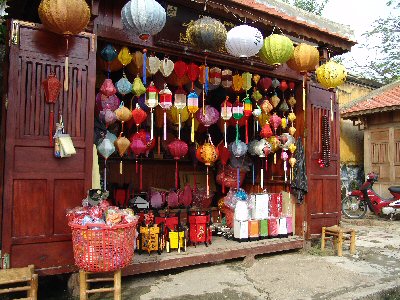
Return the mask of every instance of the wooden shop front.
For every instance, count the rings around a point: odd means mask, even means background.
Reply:
[[[240,24],[239,19],[254,22],[265,38],[272,33],[275,26],[289,36],[299,36],[319,47],[324,59],[329,51],[333,55],[349,51],[354,42],[339,34],[327,31],[322,26],[312,25],[258,3],[246,4],[237,0],[218,0],[208,1],[204,12],[204,1],[166,1],[167,23],[163,31],[146,42],[123,31],[121,21],[121,9],[126,0],[91,0],[92,20],[86,32],[70,38],[69,51],[69,91],[63,90],[54,106],[54,112],[62,110],[65,129],[72,137],[77,154],[66,159],[55,159],[53,153],[54,149],[49,144],[49,114],[51,107],[45,103],[41,84],[52,69],[63,82],[65,46],[63,39],[39,26],[36,13],[18,13],[14,7],[27,1],[11,1],[11,17],[27,21],[10,21],[8,79],[2,107],[1,130],[1,180],[0,191],[3,197],[0,203],[1,248],[3,253],[9,253],[12,268],[34,263],[40,274],[49,275],[75,271],[70,232],[65,215],[66,209],[81,205],[82,200],[92,185],[95,98],[105,72],[99,60],[99,53],[108,42],[117,48],[127,45],[132,53],[146,48],[149,53],[200,64],[204,63],[204,52],[190,46],[185,38],[187,24],[203,15],[208,15],[223,21],[228,28]],[[307,99],[305,113],[302,108],[302,76],[284,65],[274,68],[255,58],[240,60],[223,51],[207,53],[207,64],[240,72],[248,72],[295,83],[296,138],[301,137],[305,148],[308,184],[308,192],[303,203],[295,205],[295,237],[240,243],[218,239],[210,247],[200,246],[185,253],[135,256],[133,264],[124,270],[124,274],[133,274],[273,252],[301,248],[304,240],[320,233],[321,227],[337,224],[340,218],[339,117],[338,103],[334,100],[331,127],[331,162],[329,168],[321,168],[318,163],[322,150],[322,116],[331,114],[330,93],[311,81],[306,84]],[[175,184],[175,161],[171,158],[156,159],[151,156],[142,160],[143,167],[142,190],[146,191],[152,187],[171,189]],[[132,183],[137,191],[140,183],[135,171],[135,159],[123,158],[124,168],[123,176],[119,173],[120,157],[116,156],[108,161],[108,182],[123,186]],[[289,185],[284,180],[282,163],[274,164],[270,158],[264,184],[269,192],[289,191]],[[256,174],[254,187],[249,171],[243,187],[249,192],[260,191],[260,176]],[[226,94],[219,88],[207,97],[207,105],[215,100],[219,108]],[[181,172],[193,173],[193,166],[189,158],[179,163]],[[199,164],[197,171],[205,173],[205,169]],[[105,162],[101,158],[99,162],[101,170]],[[40,1],[32,1],[36,9]],[[213,143],[221,141],[221,134]]]

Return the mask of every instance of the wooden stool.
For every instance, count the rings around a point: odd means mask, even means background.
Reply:
[[[356,247],[355,244],[355,231],[354,229],[350,229],[342,228],[336,225],[329,227],[322,227],[321,246],[321,250],[325,250],[325,242],[326,236],[333,236],[334,245],[337,250],[338,256],[342,256],[342,252],[343,242],[346,237],[344,234],[350,234],[350,254],[355,254]]]
[[[27,291],[27,297],[29,298],[24,298],[25,300],[29,299],[30,300],[37,300],[38,280],[38,275],[34,273],[34,265],[30,265],[27,267],[22,268],[18,268],[4,269],[0,270],[0,285],[7,285],[12,284],[14,285],[20,283],[27,283],[27,285],[21,286],[16,286],[10,287],[0,288],[0,294],[12,293],[16,292]]]
[[[88,300],[88,295],[94,293],[114,292],[114,300],[121,300],[121,270],[114,271],[114,277],[105,277],[89,278],[89,275],[94,274],[100,274],[98,273],[92,273],[81,270],[79,271],[80,279],[80,300]],[[90,283],[97,282],[109,282],[113,280],[114,286],[112,287],[106,287],[94,289],[90,289]]]

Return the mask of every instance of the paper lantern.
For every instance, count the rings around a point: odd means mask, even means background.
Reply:
[[[261,79],[260,79],[258,83],[258,85],[263,92],[264,90],[265,94],[271,86],[272,85],[272,81],[271,78],[265,77]]]
[[[132,87],[132,92],[135,96],[139,97],[145,93],[146,93],[146,89],[140,77],[138,75],[134,80]]]
[[[151,82],[149,87],[147,89],[147,96],[145,102],[146,106],[147,106],[150,108],[151,112],[151,139],[153,139],[154,135],[154,114],[153,110],[158,104],[158,91],[154,84],[154,82]]]
[[[147,61],[147,68],[148,72],[152,75],[156,74],[159,70],[161,65],[161,61],[155,56],[150,56]]]
[[[213,144],[211,140],[211,137],[209,135],[208,141],[201,146],[199,147],[198,151],[200,160],[207,166],[207,197],[208,197],[210,193],[209,188],[209,166],[213,165],[217,160],[219,156],[219,153],[217,149]]]
[[[62,84],[58,79],[54,73],[50,73],[47,79],[46,79],[42,82],[42,86],[44,90],[46,103],[50,104],[49,121],[49,136],[50,146],[53,146],[53,138],[54,116],[54,105],[59,95],[60,91],[62,87]]]
[[[221,83],[222,73],[221,69],[217,67],[214,67],[209,70],[209,82],[212,86],[213,85],[219,86]]]
[[[123,46],[118,54],[118,59],[124,67],[131,63],[132,59],[132,54],[130,52],[129,48]]]
[[[136,104],[136,108],[133,110],[132,111],[132,117],[137,128],[138,129],[140,125],[141,124],[145,121],[147,117],[147,113],[141,108],[140,108],[139,104]]]
[[[132,85],[126,77],[125,75],[125,73],[121,79],[117,81],[116,86],[116,88],[119,93],[124,96],[124,95],[129,94],[132,90]]]
[[[104,190],[107,190],[107,160],[111,154],[115,152],[115,147],[113,143],[107,138],[104,138],[102,142],[97,146],[97,149],[100,155],[105,159],[104,168],[104,182],[103,180],[104,186]]]
[[[158,33],[162,30],[165,25],[166,21],[166,11],[157,1],[153,0],[132,0],[127,3],[123,6],[121,13],[121,20],[124,28],[131,33],[137,35],[140,39],[144,40],[148,40],[150,36],[154,35]]]
[[[180,87],[176,90],[174,97],[174,106],[178,109],[182,109],[187,106],[186,105],[187,100],[186,97],[186,91]]]
[[[123,174],[123,170],[122,159],[123,155],[126,153],[129,148],[130,144],[130,142],[127,138],[120,135],[114,142],[114,145],[119,154],[121,158],[120,163],[120,174]]]
[[[175,61],[174,67],[174,71],[175,73],[178,78],[183,78],[187,73],[188,67],[186,63],[180,60],[176,62]]]
[[[241,93],[243,90],[243,79],[241,75],[237,74],[233,76],[232,81],[232,90],[236,93]]]
[[[165,83],[164,88],[164,89],[160,91],[159,96],[159,104],[162,109],[163,109],[164,113],[164,140],[166,140],[167,136],[166,127],[167,129],[166,118],[166,110],[169,110],[172,106],[172,93],[169,89],[167,85]]]
[[[227,37],[226,41],[225,46],[229,54],[236,57],[243,58],[247,58],[253,56],[257,54],[261,48],[263,44],[263,37],[260,31],[252,26],[246,25],[241,25],[233,28],[227,33]]]
[[[263,127],[260,133],[260,136],[265,139],[266,139],[270,138],[273,134],[273,133],[269,124],[270,123],[266,123]]]
[[[264,43],[259,53],[259,56],[263,62],[276,67],[288,61],[293,55],[294,49],[293,42],[287,37],[283,35],[273,34],[266,38],[265,37]]]
[[[166,58],[164,58],[161,62],[160,67],[160,71],[164,77],[169,77],[172,73],[174,69],[174,64],[170,59]]]
[[[292,126],[291,126],[288,131],[290,135],[294,136],[295,132],[296,132],[296,128]]]
[[[196,113],[197,112],[199,108],[198,103],[198,94],[197,96],[196,92],[192,91],[188,96],[188,100],[187,105],[189,113],[193,114],[192,115],[191,137],[191,141],[194,142],[195,123],[194,118],[194,113]]]
[[[100,92],[104,95],[108,97],[114,95],[116,93],[116,89],[111,79],[105,79],[100,89]]]
[[[212,51],[216,51],[223,47],[225,44],[227,36],[227,32],[225,26],[219,21],[210,17],[207,16],[190,23],[186,31],[186,36],[190,44],[195,47],[204,50]]]
[[[271,116],[270,121],[270,122],[274,129],[276,135],[276,132],[277,128],[281,125],[282,121],[282,119],[275,113]]]
[[[266,99],[262,102],[261,107],[262,111],[266,114],[267,114],[273,110],[273,106],[272,105],[268,99]]]
[[[292,95],[288,100],[287,102],[292,109],[293,109],[293,108],[296,103],[296,100]]]
[[[203,125],[206,127],[208,127],[214,124],[218,121],[220,115],[218,111],[213,107],[209,105],[206,105],[205,110],[203,112],[204,108],[200,108],[197,113],[196,116],[197,120]]]
[[[221,85],[226,89],[227,89],[231,88],[233,81],[232,71],[228,69],[226,69],[222,71],[221,76]]]
[[[188,144],[183,141],[179,140],[175,140],[168,145],[168,149],[171,154],[176,161],[175,183],[175,188],[178,189],[179,187],[179,175],[178,164],[178,160],[183,157],[188,153]]]
[[[292,58],[289,60],[287,62],[288,67],[302,74],[309,72],[314,71],[319,64],[319,52],[317,48],[313,46],[303,43],[295,46]]]

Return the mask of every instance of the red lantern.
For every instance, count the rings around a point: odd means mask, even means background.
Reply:
[[[42,82],[42,85],[44,90],[46,103],[50,104],[49,126],[49,136],[50,146],[53,146],[53,138],[54,116],[54,105],[59,95],[62,85],[63,84],[59,81],[54,73],[50,73],[50,74],[47,79]]]
[[[198,79],[200,72],[199,68],[196,64],[192,63],[191,63],[188,65],[187,74],[189,78],[191,82],[192,80],[192,91],[194,88],[194,82]]]
[[[175,62],[174,67],[174,69],[175,73],[178,78],[179,79],[183,78],[187,73],[188,69],[188,67],[186,63],[180,60],[180,61]]]
[[[104,95],[108,97],[112,96],[112,95],[116,94],[116,90],[117,91],[111,79],[105,79],[100,89],[100,92]]]
[[[259,84],[260,90],[261,88],[264,92],[268,92],[266,91],[271,87],[272,83],[272,82],[271,78],[265,77],[261,79],[258,84]]]
[[[138,136],[134,136],[131,140],[131,144],[130,147],[136,157],[136,173],[138,173],[138,162],[137,160],[139,155],[144,154],[146,151],[146,146],[143,142]],[[142,165],[140,165],[140,185],[139,189],[142,190]]]
[[[160,91],[159,96],[159,105],[163,108],[164,112],[164,139],[165,141],[167,136],[166,131],[166,126],[167,128],[166,119],[166,110],[169,110],[172,106],[172,93],[169,89],[167,85],[165,83],[164,88],[164,89]]]
[[[267,139],[273,135],[273,133],[269,124],[270,123],[266,123],[263,127],[260,133],[260,136],[265,139]]]
[[[229,148],[225,147],[223,143],[220,143],[217,148],[219,153],[219,158],[223,166],[223,170],[222,189],[222,193],[225,193],[225,174],[225,167],[229,159],[230,159],[231,153],[228,149]]]
[[[284,92],[288,89],[288,85],[286,81],[284,80],[283,79],[280,83],[280,86],[279,87],[282,92]]]
[[[178,164],[178,160],[183,157],[188,153],[188,144],[181,140],[175,140],[168,145],[168,149],[169,151],[176,161],[175,181],[175,186],[177,190],[179,187],[179,175]]]
[[[133,110],[132,111],[132,117],[137,127],[137,131],[139,127],[141,123],[142,123],[146,120],[147,116],[147,114],[144,110],[140,108],[139,104],[136,104],[136,108]]]
[[[156,143],[155,139],[151,139],[150,133],[147,132],[143,129],[141,129],[132,136],[130,140],[131,140],[132,142],[133,138],[140,138],[145,145],[146,147],[145,155],[148,156],[149,152],[155,148],[156,144]]]
[[[290,83],[289,81],[289,88],[292,92],[293,91],[295,87],[295,83],[291,81]]]

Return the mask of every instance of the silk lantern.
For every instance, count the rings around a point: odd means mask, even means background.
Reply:
[[[104,183],[103,181],[104,186],[104,190],[107,190],[107,160],[111,154],[115,152],[115,147],[113,143],[107,137],[102,140],[102,142],[98,145],[97,149],[100,154],[104,159],[105,160],[104,165]]]
[[[194,119],[194,115],[198,110],[199,109],[198,102],[198,96],[195,91],[192,91],[188,96],[188,100],[187,104],[189,113],[193,114],[192,115],[191,135],[191,141],[194,142],[195,123]]]
[[[139,97],[145,93],[146,93],[146,89],[143,82],[142,82],[141,78],[137,75],[137,76],[134,80],[132,87],[132,91],[133,95]]]
[[[228,69],[226,69],[222,71],[221,76],[221,85],[226,89],[230,89],[232,87],[233,81],[232,71]]]
[[[120,106],[116,111],[115,109],[115,114],[117,118],[122,124],[121,132],[122,131],[123,133],[124,129],[124,123],[128,121],[132,118],[132,114],[130,110],[128,108],[124,106],[124,102],[122,100]]]
[[[157,1],[153,0],[131,0],[126,3],[122,9],[121,14],[121,18],[123,26],[126,30],[138,36],[140,39],[145,41],[149,39],[149,37],[158,33],[162,30],[165,25],[166,21],[166,11]]]
[[[178,111],[178,137],[179,141],[181,137],[181,110],[186,107],[187,103],[186,95],[186,91],[181,87],[179,87],[176,91],[174,97],[174,105]],[[187,65],[186,67],[186,71],[185,74],[187,71]]]
[[[207,178],[207,186],[206,190],[207,192],[207,196],[208,198],[210,194],[209,179],[209,166],[210,166],[215,163],[219,156],[219,153],[217,149],[213,144],[210,135],[208,137],[208,142],[204,143],[203,145],[199,147],[199,150],[198,150],[201,161],[206,165],[207,169],[207,174],[206,172]]]
[[[282,119],[275,113],[271,116],[270,120],[270,124],[271,123],[274,129],[275,135],[277,130],[277,129],[281,124],[282,123]]]
[[[160,67],[160,71],[164,77],[169,77],[172,73],[174,70],[174,62],[167,58],[164,58],[161,62]]]
[[[115,47],[110,44],[108,44],[101,50],[100,54],[101,58],[107,63],[107,75],[109,79],[110,77],[111,68],[111,64],[118,56],[117,49],[116,51]]]
[[[38,8],[38,14],[43,25],[50,31],[64,36],[66,41],[65,68],[65,73],[64,90],[68,92],[69,64],[69,37],[72,35],[76,35],[83,31],[89,22],[91,14],[90,9],[85,0],[42,0]]]
[[[146,152],[146,146],[145,144],[139,136],[135,135],[131,140],[130,148],[135,155],[136,161],[136,174],[139,173],[139,190],[142,190],[142,170],[143,168],[141,164],[140,163],[140,168],[138,165],[138,157]]]
[[[298,72],[303,75],[303,110],[307,109],[306,108],[306,87],[307,73],[315,70],[319,63],[319,52],[316,47],[303,43],[302,43],[297,46],[294,49],[293,57],[287,62],[288,67]]]
[[[236,93],[241,93],[243,90],[243,85],[244,81],[241,75],[237,74],[232,77],[232,90]]]
[[[163,109],[164,113],[164,140],[166,140],[167,136],[167,125],[166,114],[166,110],[169,110],[172,106],[172,93],[169,89],[167,85],[165,83],[164,88],[164,89],[160,91],[159,96],[160,97],[159,104],[162,109]]]
[[[59,95],[62,85],[62,84],[58,79],[54,73],[50,73],[47,79],[42,82],[42,86],[44,90],[46,103],[50,104],[49,121],[49,136],[50,146],[53,146],[53,138],[54,116],[54,105]]]
[[[188,66],[188,68],[187,73],[189,78],[192,83],[192,88],[190,89],[194,90],[194,83],[198,78],[200,73],[199,66],[193,63],[191,63]]]
[[[171,154],[175,160],[176,161],[175,180],[175,188],[178,189],[179,187],[179,177],[178,160],[183,157],[188,153],[188,144],[181,140],[175,140],[168,145],[168,149]]]
[[[287,37],[283,35],[273,34],[266,38],[265,37],[264,43],[261,49],[260,48],[259,56],[261,60],[269,65],[276,67],[288,61],[293,55],[294,49],[293,42]]]
[[[161,62],[159,58],[153,55],[154,56],[150,56],[147,61],[147,68],[148,72],[152,75],[156,74],[159,70],[161,65]]]
[[[151,82],[149,87],[147,89],[147,96],[145,101],[146,107],[147,105],[150,109],[151,113],[151,138],[153,141],[154,135],[154,114],[153,110],[158,104],[158,91],[154,84],[154,82]]]
[[[122,132],[121,132],[119,137],[114,141],[114,145],[120,156],[120,174],[123,174],[123,169],[122,158],[129,148],[130,144],[130,142],[126,137],[122,136]]]
[[[266,139],[270,138],[273,134],[273,132],[272,131],[269,123],[266,123],[263,127],[260,133],[260,136],[265,139]]]
[[[186,36],[188,40],[191,45],[203,50],[210,51],[216,51],[223,47],[225,44],[227,36],[227,32],[225,26],[219,21],[210,17],[207,16],[190,23],[186,31]]]
[[[138,105],[140,104],[136,104],[136,108],[133,110],[132,111],[132,117],[137,128],[137,133],[140,125],[145,121],[147,117],[147,113]]]
[[[100,88],[100,92],[104,95],[108,97],[109,97],[115,94],[117,90],[116,89],[111,79],[105,79],[101,87]]]
[[[254,151],[256,156],[257,155],[260,159],[261,157],[260,179],[260,186],[262,190],[264,187],[264,174],[263,159],[265,156],[265,164],[267,169],[267,156],[268,156],[265,150],[266,147],[270,147],[269,143],[264,139],[260,139],[262,140],[256,141],[256,142]]]
[[[316,76],[318,81],[324,88],[328,89],[331,93],[330,97],[331,107],[331,121],[333,121],[333,115],[334,117],[333,108],[333,101],[334,89],[338,86],[342,84],[346,81],[347,73],[346,68],[342,65],[331,60],[326,63],[318,67],[316,71]]]
[[[239,121],[244,115],[244,107],[239,98],[239,95],[232,107],[233,117],[236,121],[236,142],[240,141],[239,140]]]
[[[180,60],[174,63],[174,71],[179,80],[181,78],[182,78],[187,74],[188,68],[188,67],[186,63]]]
[[[280,140],[275,136],[271,136],[268,140],[268,141],[271,146],[271,150],[274,154],[274,164],[276,164],[277,158],[277,153],[275,153],[279,150],[280,144]]]
[[[231,119],[233,114],[232,109],[232,105],[229,101],[229,95],[228,97],[227,95],[225,100],[221,105],[221,117],[224,121],[224,144],[226,148],[227,146],[227,124],[226,122]]]
[[[260,79],[258,83],[258,85],[262,91],[264,91],[266,94],[268,90],[271,86],[272,84],[272,79],[267,77],[263,77],[265,78]]]
[[[209,70],[209,83],[214,86],[219,86],[221,83],[222,72],[220,68],[216,67],[214,67]]]
[[[117,81],[116,86],[117,91],[123,96],[130,93],[132,90],[132,85],[126,77],[125,73],[124,75],[123,73],[123,77]]]
[[[245,99],[244,100],[244,108],[245,126],[245,136],[246,144],[248,144],[248,119],[251,117],[253,112],[252,107],[252,103],[248,95],[247,95]]]
[[[229,54],[236,57],[243,58],[248,58],[253,56],[257,54],[261,48],[263,44],[263,37],[261,33],[257,28],[247,25],[241,25],[233,28],[227,33],[227,37],[226,41],[225,46]]]
[[[237,158],[241,157],[245,155],[247,151],[247,146],[244,142],[240,141],[237,141],[230,144],[231,150],[233,155]],[[238,164],[237,169],[237,187],[239,190],[240,186],[240,168]]]
[[[203,107],[197,112],[196,116],[198,121],[207,128],[217,122],[220,116],[219,112],[213,107],[209,105],[206,105],[205,108]]]

